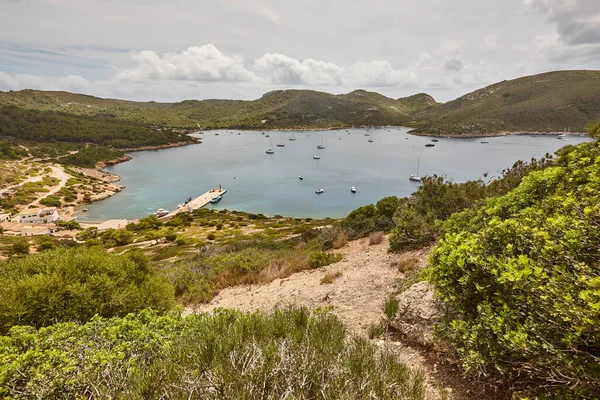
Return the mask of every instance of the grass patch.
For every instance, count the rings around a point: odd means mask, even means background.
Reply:
[[[324,276],[320,281],[320,283],[321,285],[334,283],[333,282],[337,279],[339,278],[344,274],[340,271],[338,271],[334,273],[329,273]]]
[[[382,232],[374,232],[369,235],[369,245],[376,245],[382,243],[382,242],[384,238],[384,233]]]
[[[399,308],[399,303],[394,293],[393,293],[388,296],[388,298],[384,301],[382,309],[383,308],[384,313],[388,319],[393,319],[397,312]]]

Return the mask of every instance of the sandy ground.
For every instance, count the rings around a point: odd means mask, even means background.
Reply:
[[[222,290],[209,304],[198,306],[194,309],[188,309],[187,312],[198,312],[209,311],[217,307],[232,308],[247,311],[259,309],[267,311],[290,305],[300,305],[312,308],[332,306],[335,314],[355,333],[365,335],[370,325],[377,324],[382,320],[382,305],[387,296],[395,287],[397,278],[401,276],[390,262],[401,259],[417,257],[424,263],[427,251],[410,252],[399,255],[387,253],[388,243],[386,238],[381,244],[370,246],[367,239],[350,242],[345,248],[338,251],[344,255],[343,261],[315,270],[310,270],[297,273],[285,279],[278,279],[266,285],[249,285],[233,287]],[[320,284],[321,279],[327,274],[333,274],[340,271],[343,275],[330,284]]]

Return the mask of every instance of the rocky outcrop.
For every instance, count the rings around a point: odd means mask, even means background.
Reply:
[[[433,286],[424,281],[416,283],[396,297],[399,303],[398,311],[392,320],[391,325],[404,335],[407,340],[427,347],[433,347],[434,343],[433,336],[433,326],[442,318],[442,303],[435,297]]]

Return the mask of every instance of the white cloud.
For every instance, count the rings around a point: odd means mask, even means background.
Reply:
[[[462,55],[455,55],[453,56],[449,56],[445,57],[442,63],[442,67],[445,71],[452,72],[456,72],[460,71],[465,67],[465,63],[463,59]]]
[[[300,85],[298,84],[315,85],[337,85],[341,83],[344,69],[332,63],[310,59],[301,61],[281,54],[273,53],[267,53],[254,62],[257,72],[264,74],[271,83]]]
[[[254,73],[246,69],[242,57],[236,55],[230,56],[224,54],[211,44],[198,47],[191,47],[180,53],[166,53],[162,56],[154,51],[146,51],[132,52],[131,56],[138,63],[135,67],[119,71],[115,76],[119,79],[135,81],[154,80],[181,80],[211,82],[223,81],[232,82],[250,82],[258,80]]]

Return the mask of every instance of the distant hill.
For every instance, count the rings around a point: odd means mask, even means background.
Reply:
[[[412,120],[411,113],[425,109],[436,103],[431,96],[423,94],[395,100],[373,92],[358,90],[342,95],[336,95],[308,90],[281,90],[268,92],[259,99],[251,101],[229,100],[188,100],[176,103],[136,102],[101,98],[65,92],[50,92],[30,90],[8,92],[0,92],[0,105],[13,105],[21,108],[48,111],[57,111],[80,115],[87,115],[123,119],[142,123],[193,128],[199,125],[205,128],[278,128],[301,127],[311,128],[340,127],[355,125],[402,125]],[[263,120],[269,121],[263,124]]]
[[[127,121],[147,125],[188,128],[240,128],[259,129],[282,128],[317,128],[363,126],[402,125],[413,127],[417,133],[439,135],[481,135],[505,132],[547,132],[562,131],[570,127],[571,131],[584,131],[587,124],[600,118],[600,71],[561,71],[541,74],[493,84],[444,104],[437,103],[430,95],[423,93],[397,99],[393,99],[374,92],[356,90],[347,94],[336,95],[310,90],[279,90],[266,93],[259,99],[250,101],[232,100],[190,100],[174,103],[136,102],[102,98],[65,92],[50,92],[30,90],[0,92],[0,106],[15,106],[23,109],[73,114]]]
[[[439,135],[451,134],[458,135],[468,134],[473,135],[506,132],[551,132],[562,131],[570,127],[571,131],[583,132],[590,121],[600,120],[600,71],[585,71],[562,71],[545,73],[497,83],[475,91],[450,102],[429,108],[413,116],[418,122],[413,125],[419,133]]]

